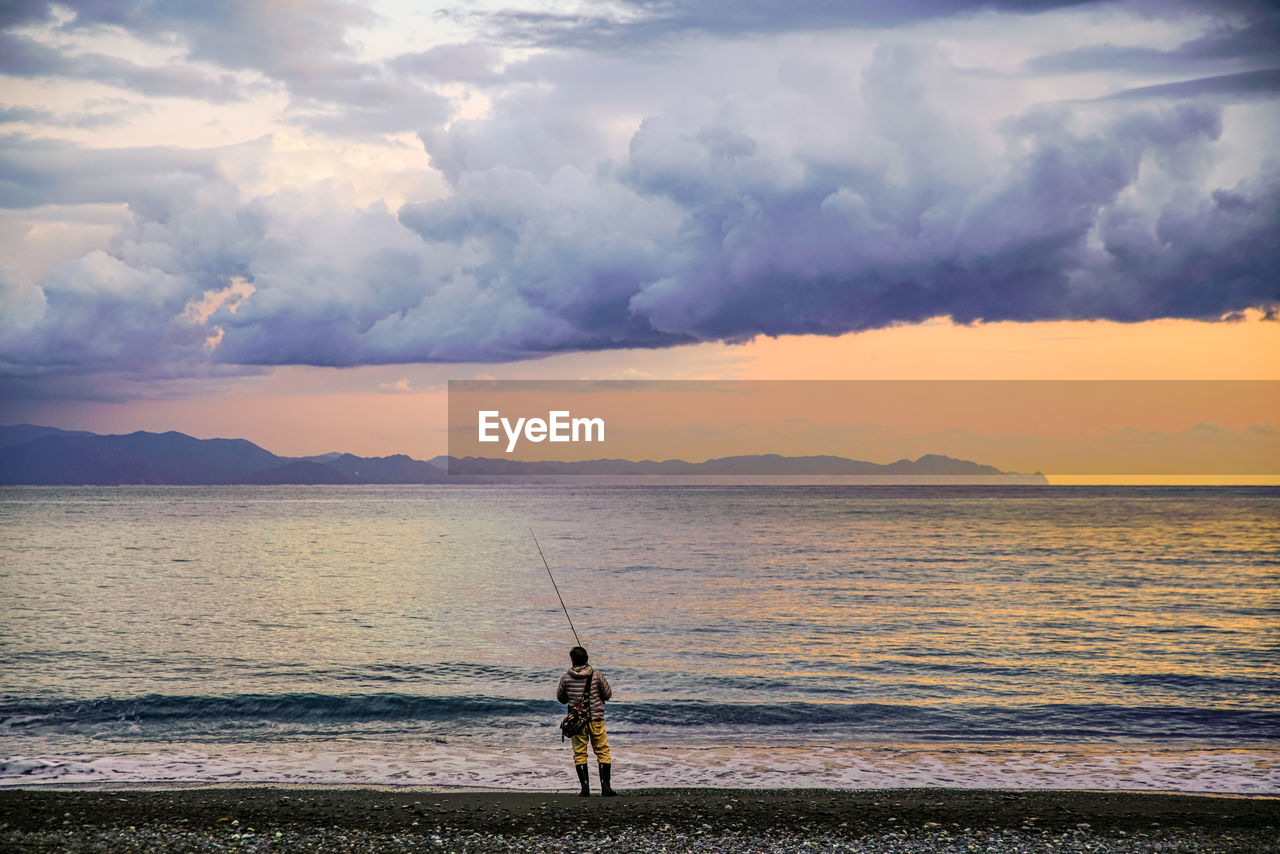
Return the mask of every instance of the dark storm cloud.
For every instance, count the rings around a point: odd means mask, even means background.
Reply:
[[[51,111],[28,107],[0,107],[0,123],[16,123],[25,122],[47,124],[55,123],[57,116]]]
[[[1210,32],[1189,40],[1171,49],[1163,50],[1147,47],[1110,44],[1093,45],[1032,58],[1024,64],[1028,71],[1039,74],[1054,74],[1102,71],[1185,74],[1188,70],[1210,66],[1233,65],[1240,69],[1274,66],[1280,58],[1280,12],[1264,6],[1250,10],[1242,22],[1222,25]]]
[[[412,84],[352,68],[349,74],[336,74],[325,80],[291,85],[297,121],[313,129],[341,136],[367,136],[420,129],[443,121],[450,113],[449,101],[440,95]]]
[[[415,130],[447,117],[447,100],[424,88],[396,78],[378,64],[359,60],[347,37],[348,28],[373,22],[375,17],[364,4],[339,0],[318,0],[301,7],[291,4],[251,2],[222,3],[172,2],[83,6],[73,25],[84,27],[106,24],[118,25],[140,36],[152,38],[180,38],[189,46],[192,58],[230,69],[256,71],[287,86],[300,122],[329,132],[362,134]]]
[[[139,112],[134,108],[126,108],[110,110],[82,111],[71,113],[60,113],[32,107],[19,106],[17,107],[0,107],[0,124],[24,123],[56,127],[74,127],[84,129],[93,129],[120,125],[127,121],[130,116]]]
[[[361,61],[346,37],[350,27],[371,22],[375,16],[362,4],[337,0],[320,0],[304,5],[252,2],[185,2],[181,0],[106,2],[76,0],[62,5],[75,15],[59,26],[63,32],[92,34],[115,28],[146,41],[186,47],[189,59],[230,71],[252,71],[285,87],[291,97],[295,121],[330,133],[360,135],[419,129],[448,117],[448,100],[424,87],[405,80],[376,63]],[[72,54],[12,32],[0,33],[0,74],[23,77],[44,77],[95,80],[147,95],[180,96],[219,102],[253,95],[259,86],[238,81],[232,73],[208,74],[191,65],[151,67],[100,54]],[[23,16],[14,16],[10,26],[50,16],[39,4],[28,4]]]
[[[1093,318],[1133,321],[1162,317],[1210,318],[1280,302],[1280,177],[1273,171],[1211,193],[1195,189],[1222,128],[1220,111],[1204,104],[1135,108],[1122,104],[1084,124],[1068,108],[1032,111],[1008,127],[1008,154],[991,180],[870,168],[851,151],[848,160],[819,159],[696,115],[649,119],[633,137],[627,161],[587,171],[566,164],[543,177],[501,164],[459,169],[451,196],[405,207],[396,215],[378,206],[356,210],[316,193],[283,192],[244,203],[211,166],[165,150],[92,153],[11,137],[0,160],[5,178],[28,189],[30,201],[125,201],[135,218],[110,246],[55,270],[38,283],[11,277],[4,300],[25,309],[7,314],[0,338],[8,374],[164,365],[167,372],[205,372],[208,363],[348,365],[397,362],[504,361],[572,350],[668,346],[683,342],[798,333],[837,334],[948,315],[961,322]],[[916,109],[895,89],[901,58],[882,54],[863,85],[880,91],[886,109]],[[241,279],[255,292],[201,316],[192,307]],[[953,144],[921,119],[894,132],[920,136],[919,157]],[[1140,173],[1178,189],[1154,202],[1142,199]],[[168,170],[142,168],[168,159]]]
[[[95,53],[68,55],[43,45],[27,37],[10,33],[0,33],[0,74],[24,78],[41,78],[62,77],[110,84],[151,96],[194,97],[216,102],[225,102],[241,97],[240,88],[230,74],[207,74],[187,66],[142,66],[127,60]]]
[[[1121,91],[1107,97],[1113,99],[1158,98],[1190,98],[1204,96],[1219,96],[1231,98],[1275,97],[1280,95],[1280,68],[1272,68],[1234,74],[1214,76],[1134,88]]]
[[[400,72],[444,82],[461,82],[486,85],[501,82],[503,78],[498,69],[502,60],[501,51],[492,46],[475,44],[447,44],[436,46],[424,51],[401,55],[391,61],[390,66]]]
[[[827,0],[796,0],[784,4],[770,0],[623,0],[626,15],[537,12],[508,10],[487,16],[489,23],[505,38],[545,46],[601,46],[605,44],[634,44],[694,33],[729,36],[860,27],[890,27],[916,22],[994,12],[1017,14],[1033,14],[1061,8],[1094,5],[1096,0],[878,0],[874,2],[844,3]]]
[[[217,168],[208,154],[167,147],[87,150],[76,144],[18,134],[0,136],[0,208],[24,208],[50,204],[126,203],[144,215],[158,215],[160,211],[180,207],[193,191],[207,187],[216,178]]]
[[[48,0],[9,0],[0,6],[0,30],[46,20],[50,12],[50,5]]]
[[[144,39],[168,43],[183,42],[190,48],[192,58],[235,69],[254,69],[276,79],[315,78],[326,75],[325,64],[337,57],[353,58],[354,51],[345,38],[347,27],[371,22],[375,17],[364,4],[339,0],[315,0],[301,5],[241,0],[213,3],[200,0],[73,0],[55,4],[72,10],[74,16],[60,27],[69,32],[92,32],[115,27]]]
[[[0,396],[71,396],[101,399],[154,395],[157,390],[139,383],[183,377],[202,377],[226,371],[209,362],[209,329],[196,309],[206,292],[222,290],[247,271],[248,257],[263,250],[265,233],[253,207],[240,204],[238,191],[224,180],[210,154],[167,148],[95,150],[68,143],[16,135],[0,139],[0,199],[7,207],[99,203],[127,205],[131,216],[106,247],[58,266],[35,282],[0,262],[0,304],[6,307],[0,327]],[[125,375],[125,379],[109,386],[91,378],[97,373]]]
[[[1003,182],[970,196],[939,186],[901,188],[865,173],[812,170],[804,181],[788,186],[758,183],[750,154],[730,160],[716,154],[714,137],[688,139],[679,159],[668,156],[673,141],[656,138],[633,144],[634,182],[645,191],[679,199],[688,211],[674,254],[681,268],[642,289],[630,303],[660,328],[714,339],[810,332],[833,334],[948,314],[961,322],[1102,317],[1130,321],[1162,316],[1204,317],[1224,312],[1228,303],[1255,304],[1276,301],[1280,255],[1265,236],[1280,225],[1275,182],[1240,190],[1237,209],[1202,199],[1191,205],[1170,204],[1158,212],[1129,209],[1121,195],[1137,182],[1140,162],[1164,160],[1172,173],[1218,135],[1218,118],[1211,109],[1190,108],[1133,115],[1115,123],[1104,136],[1073,133],[1063,117],[1038,117],[1024,122],[1011,140],[1024,150]],[[1101,237],[1104,247],[1091,247],[1090,235]],[[1201,224],[1170,231],[1171,223]]]
[[[563,349],[665,346],[675,342],[814,332],[836,334],[948,314],[960,321],[1101,318],[1134,321],[1157,317],[1209,317],[1280,300],[1276,274],[1280,259],[1271,236],[1280,225],[1276,180],[1269,176],[1210,196],[1186,191],[1155,207],[1131,199],[1143,163],[1190,191],[1221,128],[1218,110],[1195,106],[1122,112],[1093,133],[1076,129],[1069,113],[1037,112],[1013,126],[1003,180],[981,188],[943,182],[923,173],[905,184],[854,162],[812,162],[796,152],[771,150],[747,133],[718,125],[653,119],[632,138],[628,160],[612,169],[587,172],[570,165],[536,173],[494,164],[458,168],[451,197],[402,209],[399,221],[422,237],[435,260],[451,258],[442,277],[423,287],[424,303],[402,306],[362,330],[350,323],[322,360],[515,358]],[[233,352],[251,356],[273,341],[273,361],[302,356],[277,315],[273,335]],[[227,329],[227,344],[239,349],[253,316],[242,311]],[[507,140],[519,129],[504,122],[490,130]],[[886,108],[910,109],[901,99],[886,98]],[[890,64],[880,70],[887,82],[897,73]]]

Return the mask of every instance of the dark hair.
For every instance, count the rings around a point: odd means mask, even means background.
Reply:
[[[569,653],[571,661],[574,666],[581,666],[587,664],[588,660],[588,653],[582,646],[576,646],[571,649]]]

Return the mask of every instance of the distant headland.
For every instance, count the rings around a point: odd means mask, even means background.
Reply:
[[[178,432],[107,435],[24,424],[0,427],[0,485],[223,485],[424,484],[546,481],[569,482],[616,480],[623,482],[697,482],[704,478],[716,483],[751,477],[766,482],[789,479],[812,480],[816,482],[1048,484],[1044,475],[1003,472],[994,467],[934,454],[882,464],[829,455],[789,457],[772,454],[734,456],[698,462],[602,459],[576,462],[520,461],[493,458],[440,456],[424,461],[401,454],[384,457],[360,457],[346,452],[304,457],[280,457],[245,439],[199,439]]]

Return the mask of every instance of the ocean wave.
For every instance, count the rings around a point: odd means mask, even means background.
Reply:
[[[1138,738],[1155,741],[1187,738],[1269,742],[1280,729],[1280,712],[1199,706],[1078,704],[987,705],[966,703],[898,704],[883,703],[722,701],[678,699],[669,701],[646,700],[611,704],[608,718],[617,725],[648,730],[785,730],[791,737],[834,730],[855,736],[998,740],[1021,739],[1074,741],[1092,739]],[[551,700],[474,696],[429,696],[400,693],[351,694],[288,693],[215,696],[148,695],[130,698],[63,699],[7,699],[0,701],[0,731],[15,733],[74,731],[117,724],[220,727],[259,723],[288,724],[434,723],[461,731],[476,727],[550,726],[563,712],[563,706]]]
[[[483,697],[445,697],[390,693],[343,695],[313,693],[188,696],[154,694],[131,698],[111,698],[48,700],[0,700],[0,727],[13,729],[36,726],[55,727],[61,724],[79,725],[128,721],[239,720],[302,721],[431,720],[518,716],[552,712],[561,707],[553,701],[526,700]]]

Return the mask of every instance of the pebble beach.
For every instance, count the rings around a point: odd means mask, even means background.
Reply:
[[[12,789],[0,791],[0,849],[9,852],[185,852],[230,851],[404,852],[417,851],[491,852],[859,852],[903,854],[910,852],[1094,852],[1280,852],[1280,799],[1113,792],[904,789],[843,791],[831,790],[649,789],[609,799],[553,793],[259,787],[122,790]]]

